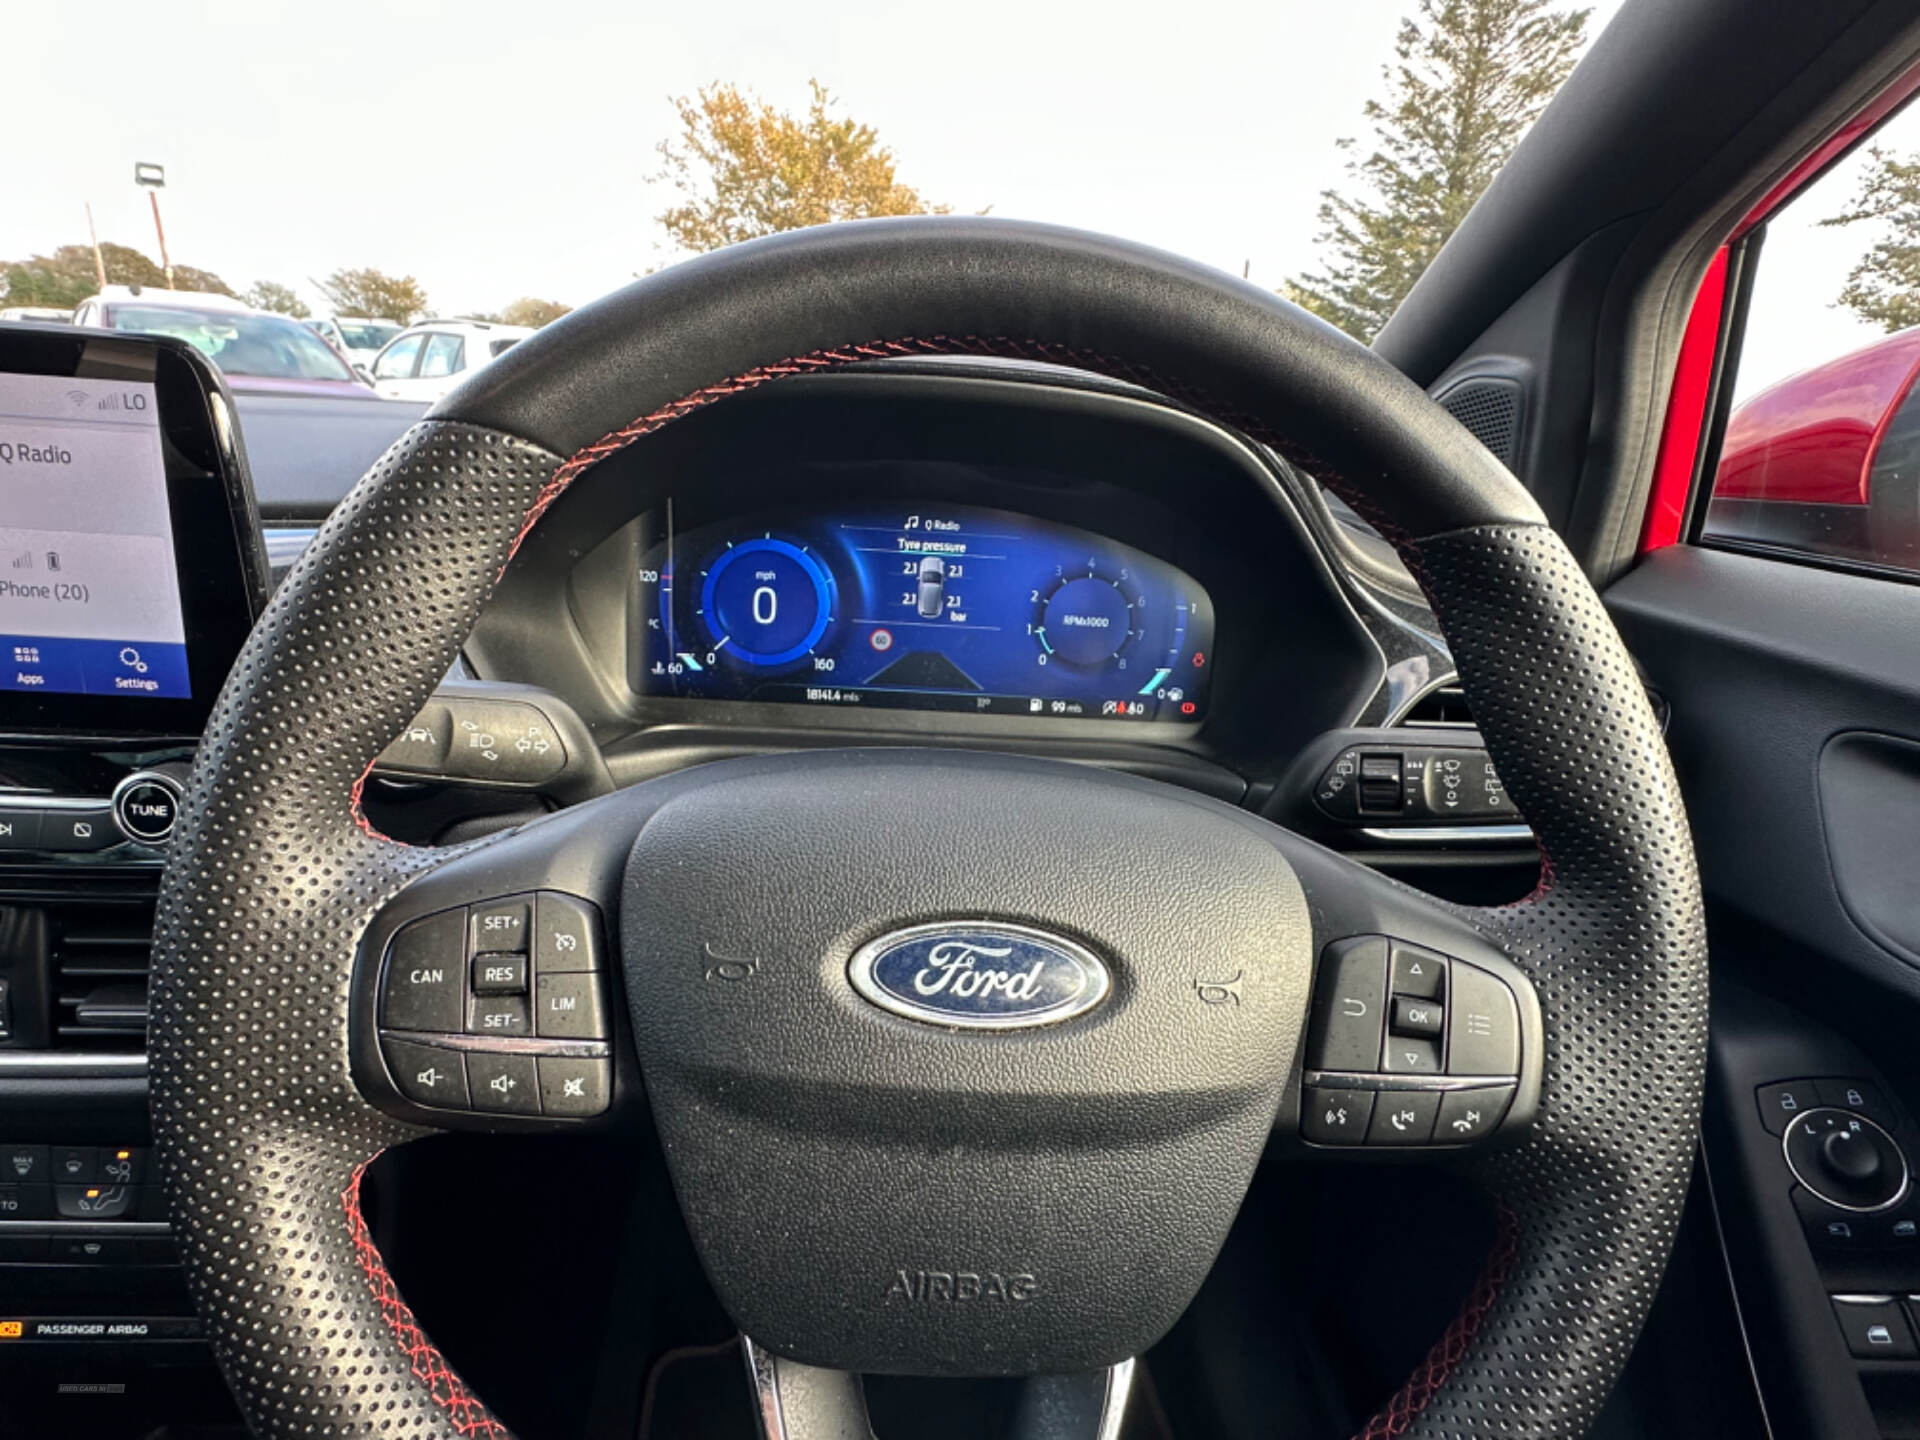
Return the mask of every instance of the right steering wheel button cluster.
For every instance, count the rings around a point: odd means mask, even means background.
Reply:
[[[1509,984],[1487,970],[1429,948],[1384,935],[1360,935],[1333,941],[1323,951],[1307,1048],[1301,1115],[1301,1135],[1312,1144],[1402,1147],[1470,1144],[1498,1131],[1518,1088],[1522,1047],[1519,1008]]]
[[[585,1118],[605,1112],[611,1100],[612,1066],[598,911],[584,900],[557,892],[539,891],[448,909],[410,921],[392,936],[380,988],[380,1045],[396,1090],[415,1104],[437,1109],[527,1117]]]

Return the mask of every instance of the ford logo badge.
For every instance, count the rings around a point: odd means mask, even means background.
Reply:
[[[871,1003],[900,1016],[952,1028],[1011,1029],[1056,1023],[1094,1009],[1106,996],[1111,984],[1108,969],[1092,951],[1073,941],[1021,925],[983,920],[926,924],[889,933],[859,949],[850,962],[849,975],[854,988]]]

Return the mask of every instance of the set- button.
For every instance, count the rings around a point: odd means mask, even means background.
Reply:
[[[542,1052],[539,1042],[606,1042],[611,1033],[603,976],[598,911],[579,898],[546,890],[455,908],[410,922],[392,937],[380,994],[383,1050],[398,1090],[414,1102],[438,1108],[512,1115],[580,1117],[601,1113],[610,1103],[611,1059],[604,1053]],[[489,1050],[486,1042],[515,1042]]]

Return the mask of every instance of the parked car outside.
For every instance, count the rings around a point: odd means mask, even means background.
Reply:
[[[1705,528],[1710,537],[1814,550],[1834,557],[1920,567],[1920,392],[1920,327],[1913,327],[1782,380],[1744,401],[1729,417]]]
[[[71,323],[74,312],[70,309],[36,306],[12,306],[0,308],[0,322],[43,323]]]
[[[303,322],[342,353],[353,365],[370,367],[381,348],[407,328],[398,322],[380,318],[343,315],[331,315],[311,318]]]
[[[108,286],[76,307],[74,324],[166,335],[185,340],[213,360],[236,392],[322,395],[365,396],[368,387],[341,355],[307,327],[288,317],[254,309],[228,296],[133,286]]]
[[[533,332],[532,328],[469,320],[429,320],[411,326],[382,348],[371,369],[376,390],[387,399],[433,401]]]

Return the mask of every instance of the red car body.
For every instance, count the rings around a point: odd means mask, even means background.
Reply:
[[[1868,505],[1871,498],[1871,471],[1890,423],[1920,375],[1920,326],[1776,383],[1745,402],[1730,418],[1722,448],[1714,496],[1836,505]]]
[[[1834,556],[1910,566],[1920,557],[1920,397],[1914,393],[1920,374],[1920,327],[1914,327],[1787,378],[1748,399],[1729,417],[1706,523],[1707,535],[1786,545]]]

